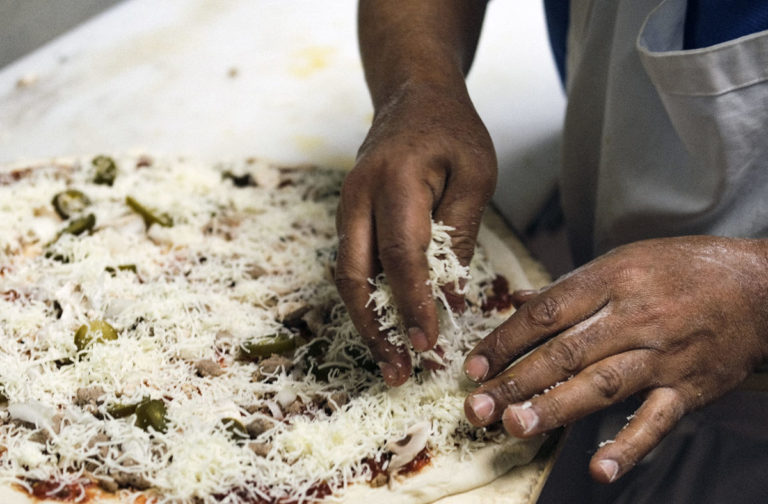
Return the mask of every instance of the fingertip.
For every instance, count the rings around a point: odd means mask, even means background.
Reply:
[[[465,414],[473,425],[479,426],[487,424],[491,419],[496,407],[494,400],[489,395],[482,393],[470,394],[465,400],[464,406]]]
[[[485,379],[489,371],[489,361],[484,355],[476,355],[468,358],[464,365],[464,370],[467,377],[474,382],[480,382]]]
[[[387,362],[378,362],[377,364],[382,374],[384,381],[389,385],[393,385],[398,382],[399,378],[399,374],[395,366]]]
[[[531,402],[520,405],[511,405],[506,408],[502,416],[502,421],[506,431],[511,435],[518,437],[526,437],[535,433],[540,421],[539,417],[535,410],[531,407]]]
[[[429,350],[433,345],[429,340],[425,332],[419,327],[411,327],[407,330],[409,339],[415,350],[421,352]]]
[[[595,459],[590,464],[590,472],[593,478],[598,482],[608,484],[617,480],[621,473],[619,463],[612,459]]]

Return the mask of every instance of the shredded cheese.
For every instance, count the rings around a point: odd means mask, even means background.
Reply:
[[[334,222],[338,191],[343,173],[331,170],[291,171],[261,161],[215,166],[177,159],[158,160],[149,168],[129,157],[117,159],[118,174],[113,186],[95,185],[89,159],[43,163],[0,179],[0,390],[9,400],[9,420],[0,420],[0,483],[29,485],[30,480],[53,480],[65,484],[103,478],[142,480],[158,502],[235,502],[237,495],[267,498],[289,497],[303,503],[321,481],[340,492],[350,483],[366,481],[371,474],[364,458],[382,459],[388,443],[420,421],[432,424],[428,444],[431,453],[472,452],[494,436],[464,421],[462,407],[468,384],[462,380],[461,361],[468,348],[501,321],[476,309],[494,274],[481,250],[468,268],[461,265],[450,249],[449,227],[435,223],[428,255],[432,292],[440,302],[443,371],[419,371],[402,387],[389,390],[375,373],[364,369],[371,356],[349,319],[330,277],[336,243]],[[73,187],[87,194],[97,223],[92,231],[78,235],[58,233],[67,225],[52,209],[51,197]],[[299,342],[290,366],[260,371],[262,364],[240,359],[245,344],[272,341],[277,334],[291,334]],[[135,404],[147,397],[164,401],[168,428],[163,432],[137,427],[133,415],[114,419],[108,409],[117,404]],[[403,331],[385,279],[379,276],[371,302],[384,330]],[[97,342],[79,351],[73,337],[80,325],[102,319],[117,329],[118,339]],[[462,316],[452,315],[440,287],[465,279],[464,293],[476,304]],[[234,440],[221,421],[234,418],[244,425],[265,420],[270,427],[245,443]],[[173,227],[149,226],[124,203],[130,195],[155,212],[173,217]],[[319,323],[308,336],[284,321],[296,306],[308,306]],[[76,404],[77,389],[100,386],[104,394],[91,404]],[[227,171],[250,174],[258,184],[240,188],[221,175]],[[195,364],[204,358],[222,368],[219,376],[201,375]],[[341,390],[350,400],[330,410],[326,405]],[[50,425],[30,425],[29,408],[50,421]],[[267,446],[260,454],[250,444]]]

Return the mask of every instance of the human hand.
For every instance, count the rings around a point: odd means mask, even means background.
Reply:
[[[437,315],[428,280],[428,268],[425,252],[431,238],[431,214],[435,220],[454,227],[451,246],[463,264],[468,264],[472,256],[482,213],[494,190],[496,175],[496,161],[491,139],[473,107],[462,83],[451,89],[440,89],[435,86],[406,86],[395,98],[379,109],[372,126],[359,152],[356,165],[344,181],[337,216],[339,247],[336,271],[336,284],[352,320],[370,348],[386,382],[393,387],[404,383],[410,375],[412,365],[407,351],[390,343],[379,331],[374,312],[366,306],[372,289],[367,278],[374,278],[383,268],[415,351],[424,351],[434,347],[438,336]]]
[[[764,308],[768,285],[768,255],[765,241],[699,236],[644,241],[618,248],[557,281],[542,292],[517,293],[521,308],[473,349],[464,364],[468,377],[484,383],[465,400],[465,412],[472,423],[481,427],[501,420],[507,432],[518,437],[529,437],[566,424],[636,393],[644,393],[644,402],[614,441],[599,448],[590,461],[590,472],[596,480],[608,483],[623,475],[656,446],[684,414],[712,401],[738,385],[752,370],[768,357],[768,309]],[[508,369],[509,364],[527,350],[538,345],[535,351]]]

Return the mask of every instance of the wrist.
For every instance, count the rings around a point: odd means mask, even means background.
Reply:
[[[423,67],[403,69],[384,80],[376,82],[369,82],[369,88],[374,108],[376,114],[383,108],[412,97],[418,99],[422,96],[425,100],[435,96],[454,100],[470,100],[464,77],[459,68],[433,69]]]

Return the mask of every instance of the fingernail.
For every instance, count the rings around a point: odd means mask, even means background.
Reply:
[[[486,357],[479,355],[481,356],[475,356],[469,359],[465,366],[465,373],[472,381],[478,382],[484,379],[489,370],[489,363]]]
[[[485,394],[479,394],[477,395],[473,395],[469,397],[469,404],[475,415],[481,421],[490,417],[494,410],[495,405],[491,397]]]
[[[429,349],[429,342],[424,332],[420,328],[416,327],[412,327],[408,329],[408,335],[411,342],[415,350],[420,351],[425,351]]]
[[[613,482],[617,478],[619,470],[619,466],[617,462],[609,459],[599,460],[598,465],[600,469],[605,475],[609,482]]]
[[[378,362],[378,366],[380,369],[383,377],[385,381],[389,383],[393,383],[397,381],[397,372],[396,368],[392,365],[386,362]]]
[[[533,430],[539,423],[539,418],[535,411],[531,407],[526,408],[519,406],[508,406],[503,415],[503,420],[505,424],[507,424],[513,421],[521,427],[523,434],[527,434]]]
[[[530,289],[520,289],[522,290],[517,290],[513,291],[513,294],[517,296],[523,297],[527,297],[532,296],[538,294],[539,291]]]

